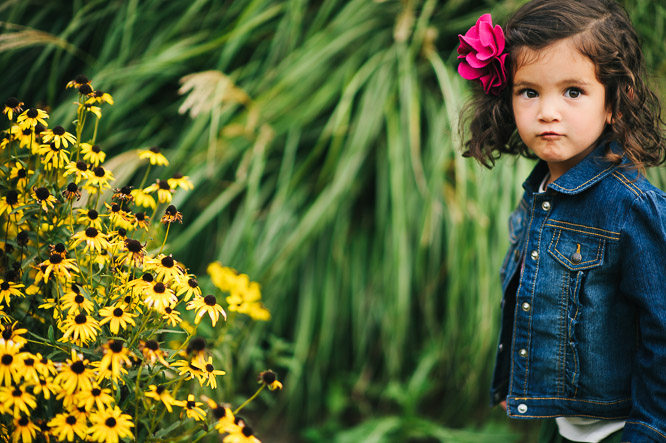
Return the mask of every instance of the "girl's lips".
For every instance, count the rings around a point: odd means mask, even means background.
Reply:
[[[542,132],[544,133],[540,133],[538,136],[544,139],[553,139],[558,138],[562,136],[563,135],[555,132]]]

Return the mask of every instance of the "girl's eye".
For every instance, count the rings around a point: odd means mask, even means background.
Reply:
[[[527,88],[526,88],[519,91],[519,95],[525,98],[532,99],[530,98],[535,98],[539,95],[538,94],[535,90]]]
[[[574,87],[569,87],[565,92],[565,97],[574,99],[579,97],[579,96],[583,94],[583,92],[581,89]]]

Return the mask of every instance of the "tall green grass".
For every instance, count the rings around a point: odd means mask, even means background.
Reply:
[[[483,11],[491,10],[499,23],[519,2],[424,1],[308,0],[172,1],[147,0],[34,3],[23,0],[0,4],[3,26],[0,38],[0,90],[31,104],[63,102],[65,83],[81,72],[91,77],[94,86],[111,92],[117,103],[102,121],[98,134],[110,154],[159,144],[171,160],[170,173],[178,170],[192,177],[197,189],[173,201],[184,214],[184,224],[170,232],[170,250],[200,275],[208,261],[218,259],[249,274],[263,285],[264,298],[274,317],[269,324],[252,326],[245,349],[227,379],[239,382],[270,365],[286,384],[266,417],[266,426],[286,418],[294,434],[310,426],[309,439],[352,441],[400,441],[428,436],[445,441],[494,441],[488,435],[511,435],[487,428],[474,435],[448,429],[479,426],[489,415],[486,397],[495,344],[500,296],[497,270],[507,244],[505,220],[521,194],[520,184],[531,168],[530,162],[503,158],[491,172],[459,156],[458,117],[468,87],[457,75],[453,52],[458,38]],[[646,43],[646,53],[659,83],[663,85],[666,69],[662,40],[652,29],[666,18],[666,7],[646,0],[626,0]],[[177,113],[186,98],[177,94],[182,76],[214,70],[223,73],[196,77],[205,99],[197,116]],[[74,118],[74,106],[52,109],[52,122],[68,122]],[[663,169],[651,175],[662,186],[666,183]]]

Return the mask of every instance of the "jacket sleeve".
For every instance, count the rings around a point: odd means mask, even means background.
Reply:
[[[666,195],[657,191],[648,191],[636,198],[629,211],[621,235],[621,245],[620,250],[622,265],[620,289],[636,306],[638,329],[637,351],[633,358],[632,391],[632,410],[625,426],[622,442],[666,442]]]

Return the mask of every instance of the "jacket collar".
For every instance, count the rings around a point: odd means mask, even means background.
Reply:
[[[554,182],[548,185],[548,188],[564,194],[577,194],[586,190],[601,180],[612,172],[618,166],[606,160],[605,155],[608,149],[618,153],[622,152],[620,145],[616,142],[605,143],[601,142],[595,149],[576,165],[569,170]],[[546,162],[540,160],[526,180],[523,184],[524,189],[532,193],[537,192],[544,177],[548,172],[548,167]]]

